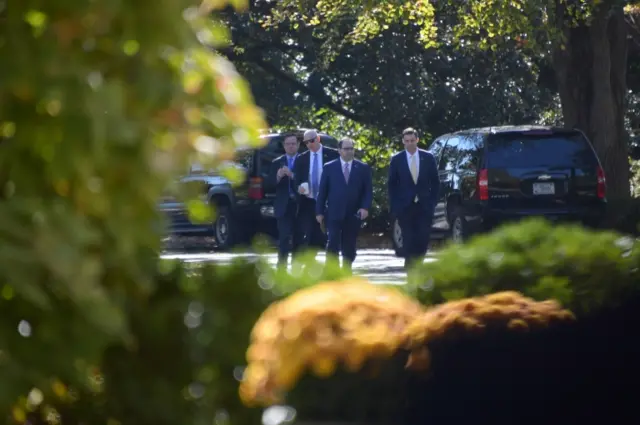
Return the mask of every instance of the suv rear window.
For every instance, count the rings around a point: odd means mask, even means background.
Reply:
[[[544,135],[536,134],[508,133],[506,134],[498,134],[490,136],[487,147],[488,151],[487,166],[493,168],[512,168],[538,166],[554,167],[554,166],[597,167],[597,161],[595,154],[586,139],[580,133],[554,134]]]

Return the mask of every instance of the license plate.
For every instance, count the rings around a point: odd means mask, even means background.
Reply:
[[[555,187],[554,183],[533,183],[533,194],[536,195],[551,195],[555,194]]]

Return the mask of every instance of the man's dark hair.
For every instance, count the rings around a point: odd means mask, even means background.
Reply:
[[[414,128],[410,127],[407,128],[402,131],[402,135],[403,137],[407,135],[415,135],[417,139],[418,135],[418,133]]]
[[[297,142],[299,143],[300,142],[300,138],[297,133],[293,132],[288,132],[283,134],[282,143],[283,143],[290,137],[295,137]]]
[[[338,148],[341,149],[344,142],[351,142],[351,143],[355,148],[355,141],[352,139],[348,137],[344,137],[346,138],[342,138],[338,143]]]

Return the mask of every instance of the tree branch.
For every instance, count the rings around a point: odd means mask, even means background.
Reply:
[[[277,67],[260,57],[260,54],[244,54],[240,55],[231,49],[225,49],[220,51],[232,61],[241,61],[253,63],[271,75],[292,86],[297,90],[309,96],[322,105],[343,116],[359,123],[366,123],[364,117],[358,115],[354,112],[349,110],[345,107],[334,102],[329,98],[327,94],[320,90],[313,89],[301,82],[295,77]]]
[[[635,14],[631,13],[629,14],[625,14],[625,19],[631,40],[635,47],[640,47],[640,27],[637,21]]]

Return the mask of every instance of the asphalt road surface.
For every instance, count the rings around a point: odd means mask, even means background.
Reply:
[[[406,274],[403,269],[403,259],[395,257],[394,250],[370,249],[365,250],[359,250],[353,269],[354,274],[362,276],[375,283],[398,284],[402,284],[406,282]],[[258,254],[247,253],[237,254],[213,252],[205,252],[201,253],[167,253],[161,256],[166,259],[176,259],[187,262],[214,262],[223,264],[231,262],[234,258],[245,257],[256,257]],[[275,266],[277,261],[277,253],[263,255],[270,265]],[[319,253],[316,258],[320,262],[325,262],[325,253]],[[430,253],[425,260],[425,262],[435,261],[434,255]]]

